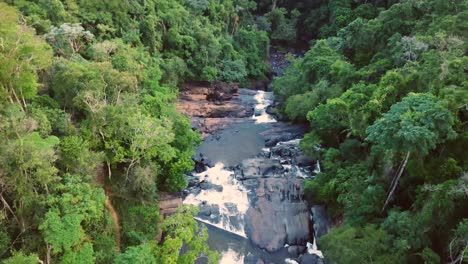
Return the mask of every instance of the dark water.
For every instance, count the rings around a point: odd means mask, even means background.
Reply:
[[[248,158],[259,154],[265,146],[264,140],[259,134],[271,126],[267,123],[255,123],[254,120],[246,118],[246,122],[233,125],[229,128],[222,131],[205,139],[198,149],[197,155],[201,154],[213,164],[221,162],[227,167],[236,165]],[[288,257],[287,249],[286,248],[274,253],[270,253],[259,248],[253,244],[249,239],[233,234],[214,226],[206,225],[208,229],[209,237],[208,243],[211,249],[220,252],[222,257],[221,264],[238,263],[243,263],[250,258],[260,258],[266,263],[284,263],[284,259]]]
[[[247,120],[245,123],[235,124],[230,128],[224,130],[215,135],[208,136],[199,147],[197,151],[197,155],[202,154],[204,158],[210,161],[214,164],[221,162],[227,167],[236,165],[240,163],[244,160],[261,152],[265,145],[264,139],[259,134],[267,128],[269,124],[257,124],[252,120]]]
[[[266,263],[284,263],[284,259],[288,257],[287,249],[285,248],[273,253],[270,253],[258,248],[249,241],[251,240],[232,234],[228,233],[216,227],[207,225],[209,236],[208,243],[211,249],[220,252],[222,257],[221,264],[228,264],[236,260],[236,255],[239,254],[244,256],[244,261],[248,259],[248,256],[255,256],[256,258],[260,258]],[[238,264],[241,264],[245,262],[239,261]]]
[[[195,195],[189,195],[184,202],[191,204],[197,204],[197,196],[207,204],[215,204],[220,207],[221,215],[225,214],[229,220],[233,218],[238,220],[236,225],[232,220],[227,226],[216,223],[206,224],[209,235],[208,244],[212,250],[218,251],[221,256],[221,264],[246,263],[256,263],[259,258],[265,263],[284,263],[289,256],[287,248],[283,248],[273,253],[268,252],[256,246],[247,238],[242,236],[244,232],[244,224],[242,218],[246,211],[244,206],[247,201],[246,190],[241,183],[235,180],[231,181],[223,181],[226,171],[222,171],[222,167],[229,171],[235,166],[242,163],[242,161],[255,156],[265,151],[265,139],[259,134],[270,128],[276,121],[264,111],[271,101],[272,93],[256,92],[244,94],[242,100],[248,101],[253,100],[257,101],[255,108],[256,116],[246,117],[244,122],[233,124],[228,128],[206,138],[197,150],[197,156],[202,156],[209,165],[215,169],[222,164],[217,170],[211,171],[203,177],[208,177],[213,182],[224,187],[222,192],[207,190]],[[233,216],[226,213],[226,202],[235,203],[240,213]],[[242,228],[238,229],[238,223]]]

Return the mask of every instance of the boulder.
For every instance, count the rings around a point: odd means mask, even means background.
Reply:
[[[305,254],[301,256],[299,260],[300,260],[299,264],[319,264],[321,260],[318,256],[315,255]]]
[[[207,168],[206,164],[205,164],[203,159],[200,161],[195,160],[195,164],[194,168],[195,172],[200,173],[206,170]]]
[[[306,167],[315,166],[313,165],[317,162],[316,161],[310,158],[304,154],[301,153],[294,158],[294,163],[299,166],[302,167]]]
[[[210,182],[206,181],[202,181],[199,185],[200,185],[200,188],[204,190],[208,190],[212,189],[218,191],[218,192],[222,192],[223,188],[223,186],[214,184]]]
[[[259,188],[255,191],[258,198],[253,206],[248,209],[245,219],[245,227],[247,235],[252,241],[256,245],[270,252],[276,251],[282,248],[286,243],[292,245],[304,245],[309,238],[309,213],[307,206],[303,200],[303,180],[299,179],[283,178],[263,178],[259,180]]]

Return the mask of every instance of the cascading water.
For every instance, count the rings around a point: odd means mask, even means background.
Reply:
[[[321,172],[320,164],[319,160],[317,160],[315,168],[313,172],[316,174]]]
[[[314,237],[313,243],[307,243],[307,250],[308,254],[315,255],[316,255],[321,258],[324,258],[322,251],[318,250],[317,244],[316,241],[317,240],[315,236]]]
[[[269,253],[253,245],[247,240],[246,229],[247,211],[256,203],[248,199],[257,199],[254,189],[246,185],[248,181],[236,177],[238,170],[238,163],[233,161],[227,153],[241,153],[246,144],[255,144],[252,138],[241,137],[237,139],[236,135],[243,135],[244,129],[250,129],[254,133],[275,125],[276,120],[266,112],[267,107],[273,103],[273,96],[272,92],[257,91],[253,97],[256,102],[254,115],[250,118],[246,118],[245,123],[251,126],[239,125],[216,135],[220,137],[207,141],[202,153],[216,153],[211,158],[215,165],[203,172],[194,175],[198,180],[197,191],[190,190],[183,203],[200,207],[200,212],[196,219],[216,228],[209,227],[210,232],[226,232],[216,230],[222,229],[235,236],[230,235],[210,234],[210,238],[217,242],[211,242],[210,247],[216,247],[221,254],[220,264],[225,264],[249,262],[249,256],[259,257],[271,263],[299,263],[293,259],[288,259],[288,246],[276,253]],[[278,176],[285,179],[312,178],[313,172],[320,173],[320,165],[317,161],[315,166],[307,167],[299,166],[294,153],[298,152],[300,139],[280,142],[269,148],[259,146],[259,155],[265,159],[275,161],[281,172]],[[307,253],[323,258],[323,254],[317,247],[315,238],[313,242],[307,244]],[[285,155],[280,149],[293,152]],[[233,166],[231,171],[225,166]],[[239,145],[240,140],[247,140]],[[246,154],[245,159],[252,158]],[[236,138],[233,141],[230,137]]]
[[[184,203],[199,206],[203,205],[210,206],[219,210],[219,217],[208,219],[197,218],[197,220],[210,224],[240,236],[245,237],[244,223],[243,218],[249,206],[247,191],[235,178],[233,172],[225,169],[223,163],[218,163],[204,172],[195,175],[201,180],[220,187],[204,190],[197,194],[190,194],[185,198]]]
[[[254,98],[257,102],[254,114],[252,118],[254,119],[256,123],[269,123],[276,122],[276,120],[270,115],[266,112],[267,107],[272,104],[273,100],[273,92],[257,91],[256,96],[255,94]]]

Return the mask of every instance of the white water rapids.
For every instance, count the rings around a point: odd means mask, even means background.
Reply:
[[[246,237],[244,226],[244,217],[249,205],[246,188],[236,180],[233,172],[225,169],[223,163],[217,163],[215,166],[203,172],[195,175],[202,181],[206,181],[223,187],[222,192],[214,189],[203,190],[198,194],[190,194],[185,198],[184,203],[199,206],[203,204],[218,206],[220,214],[220,220],[215,219],[209,221],[197,218],[197,220],[210,224],[225,230],[243,237]],[[239,225],[237,226],[231,225],[233,217]]]
[[[267,107],[272,104],[273,100],[273,93],[271,92],[257,91],[256,96],[255,94],[254,98],[257,102],[255,109],[254,114],[252,118],[254,119],[256,123],[268,123],[277,122],[273,117],[266,112]]]
[[[194,174],[200,181],[213,185],[207,188],[203,188],[198,192],[190,193],[184,200],[184,204],[194,205],[205,209],[208,207],[207,213],[195,218],[199,221],[219,228],[242,237],[247,238],[244,225],[244,219],[249,206],[248,190],[244,187],[242,183],[236,179],[233,171],[226,169],[224,163],[218,162],[212,167],[201,173]],[[273,103],[273,92],[257,91],[254,97],[256,102],[254,114],[251,118],[258,124],[272,123],[277,122],[273,117],[266,112],[267,107]],[[283,168],[286,175],[294,175],[294,177],[307,178],[312,177],[311,170],[304,168],[298,166],[286,158],[272,154],[272,148],[263,148],[263,151],[272,159],[279,160]],[[221,255],[220,264],[230,264],[243,263],[247,256],[236,249],[230,248],[220,251]],[[307,243],[307,253],[323,258],[323,253],[318,249],[315,237],[313,243]],[[278,145],[286,144],[291,145],[298,146],[300,139],[283,142],[279,142]],[[282,259],[287,263],[298,263],[295,259]],[[314,171],[316,173],[320,172],[320,165],[318,160]],[[210,210],[215,212],[210,214]]]

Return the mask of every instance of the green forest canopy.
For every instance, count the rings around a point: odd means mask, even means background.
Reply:
[[[468,94],[466,41],[468,29],[468,1],[410,0],[405,1],[323,0],[288,1],[284,0],[155,0],[133,1],[47,0],[2,0],[0,5],[0,166],[0,260],[6,263],[37,263],[39,259],[47,263],[192,263],[201,254],[216,264],[218,256],[207,248],[207,231],[199,228],[193,217],[197,209],[183,206],[175,215],[163,220],[159,217],[158,200],[162,192],[176,192],[187,186],[183,173],[193,168],[192,155],[201,138],[190,127],[189,121],[175,110],[179,84],[185,81],[221,81],[247,83],[251,80],[266,78],[269,68],[267,61],[270,43],[284,47],[308,46],[304,57],[292,60],[284,75],[273,81],[274,92],[283,103],[282,112],[292,121],[309,123],[311,128],[300,144],[305,153],[321,160],[323,171],[304,185],[313,203],[325,203],[336,223],[343,223],[318,241],[327,259],[339,263],[433,263],[466,261],[468,239],[467,166],[466,162]],[[114,207],[120,217],[120,234],[116,229],[111,211]],[[184,243],[189,247],[184,255],[177,254]],[[160,242],[154,240],[162,231],[164,239]]]
[[[302,13],[300,21],[316,35],[304,57],[293,60],[283,76],[274,80],[273,87],[276,94],[284,101],[282,112],[294,122],[310,122],[310,131],[301,142],[302,150],[322,161],[322,172],[304,185],[313,203],[325,203],[336,222],[343,223],[318,241],[327,259],[340,263],[459,263],[466,260],[468,240],[467,158],[468,140],[468,59],[467,55],[468,19],[468,1],[349,1],[329,0]]]

